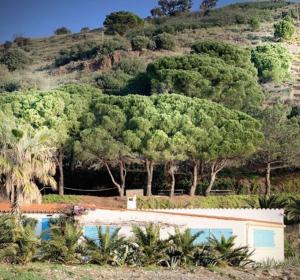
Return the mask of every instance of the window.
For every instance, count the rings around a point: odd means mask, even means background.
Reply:
[[[253,232],[253,244],[255,248],[259,248],[266,247],[266,248],[275,247],[274,236],[275,234],[273,230],[259,230],[255,229]]]
[[[42,240],[49,240],[50,238],[50,224],[49,222],[50,218],[42,218],[41,225],[42,223],[42,232],[41,236]]]
[[[215,236],[219,241],[223,235],[226,239],[227,239],[232,236],[233,232],[232,233],[232,229],[191,229],[191,233],[194,234],[195,234],[200,231],[202,233],[195,241],[196,244],[199,244],[207,242],[209,237],[211,236]]]

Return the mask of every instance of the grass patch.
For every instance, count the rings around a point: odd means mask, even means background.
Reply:
[[[2,267],[0,267],[0,279],[3,280],[46,280],[46,278],[42,277],[38,271],[36,271],[36,272],[31,269],[22,268],[10,267],[10,266],[6,268]]]
[[[43,199],[43,203],[76,203],[80,202],[81,198],[81,196],[71,195],[63,195],[63,196],[55,194],[49,194],[51,195],[47,195],[43,196],[42,201]]]

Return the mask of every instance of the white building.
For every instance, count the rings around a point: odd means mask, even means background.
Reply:
[[[251,249],[255,250],[252,259],[256,261],[262,261],[268,259],[273,259],[279,261],[284,260],[284,225],[283,221],[284,213],[282,209],[171,209],[149,210],[125,210],[103,209],[95,209],[80,217],[79,221],[84,226],[85,234],[92,237],[96,232],[95,226],[107,226],[111,228],[115,228],[120,227],[120,233],[130,237],[131,233],[131,227],[133,224],[141,226],[151,223],[160,224],[162,228],[161,233],[161,238],[167,238],[173,231],[176,226],[183,229],[190,228],[193,233],[201,231],[203,232],[197,240],[198,243],[205,242],[211,234],[219,238],[223,235],[227,238],[233,235],[236,235],[236,246],[247,246]]]
[[[88,210],[84,215],[78,216],[79,223],[83,226],[84,234],[89,237],[96,237],[97,231],[95,226],[105,226],[111,228],[120,228],[120,234],[128,236],[132,234],[131,229],[133,225],[143,226],[149,223],[161,224],[161,238],[167,238],[169,234],[173,232],[175,226],[183,229],[188,228],[194,233],[201,231],[203,232],[196,242],[201,243],[206,241],[211,234],[220,239],[223,234],[227,238],[233,235],[236,236],[236,246],[247,246],[255,251],[251,259],[258,261],[262,261],[268,259],[273,259],[281,262],[284,258],[284,213],[283,209],[168,209],[146,210],[134,210],[134,205],[130,205],[131,209],[98,209]],[[57,217],[64,213],[65,209],[62,206],[45,209],[45,205],[35,206],[36,210],[31,207],[23,212],[28,216],[38,220],[36,231],[37,236],[49,228],[49,219]],[[7,212],[2,210],[0,206],[0,212]]]

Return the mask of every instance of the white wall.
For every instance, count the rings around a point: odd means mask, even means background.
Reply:
[[[232,229],[233,235],[237,235],[236,242],[236,246],[249,246],[253,243],[250,236],[253,235],[253,226],[275,230],[276,234],[275,247],[267,250],[259,250],[255,252],[252,258],[253,260],[258,261],[269,258],[273,258],[277,260],[283,260],[283,241],[283,225],[274,225],[261,222],[253,222],[216,218],[209,218],[184,215],[160,212],[151,211],[141,211],[111,210],[98,209],[93,211],[89,211],[86,215],[80,217],[79,222],[83,225],[93,225],[114,226],[121,227],[120,233],[128,236],[132,235],[131,226],[135,224],[136,225],[143,226],[151,222],[162,225],[161,236],[163,238],[167,238],[169,234],[173,232],[175,226],[178,226],[183,229],[185,228],[198,229]],[[250,215],[249,218],[253,218]]]
[[[204,209],[200,208],[190,209],[176,208],[178,209],[161,209],[147,210],[150,211],[166,212],[173,213],[180,213],[200,215],[216,216],[221,217],[226,217],[242,219],[248,219],[260,221],[270,222],[274,222],[278,223],[283,224],[284,220],[284,209],[254,209],[250,208],[230,209],[219,209],[221,208],[215,209],[212,208],[208,209]]]

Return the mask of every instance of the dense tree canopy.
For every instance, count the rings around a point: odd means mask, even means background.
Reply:
[[[212,40],[202,40],[194,43],[191,47],[192,53],[201,54],[206,54],[214,57],[218,57],[224,60],[228,64],[240,67],[246,70],[255,76],[257,75],[257,71],[252,63],[250,59],[251,55],[250,56],[250,51],[246,49],[230,43]]]
[[[124,35],[127,31],[133,28],[138,27],[143,25],[143,20],[138,16],[133,13],[125,11],[121,11],[117,12],[114,12],[106,16],[106,18],[103,24],[106,29],[106,32],[110,34],[114,34],[116,33],[120,35]]]
[[[125,187],[126,171],[126,165],[135,162],[145,164],[148,173],[147,186],[147,194],[150,195],[154,164],[167,163],[168,171],[170,178],[170,194],[174,195],[175,183],[175,174],[177,162],[191,160],[209,162],[217,162],[244,156],[253,152],[261,137],[258,123],[246,114],[229,110],[222,106],[209,101],[171,94],[146,97],[147,96],[130,95],[123,97],[104,96],[96,100],[93,109],[94,114],[88,114],[89,127],[81,133],[81,140],[76,143],[77,154],[81,160],[91,166],[98,167],[105,166],[120,194],[123,195]],[[109,166],[118,166],[120,173],[120,183],[116,180],[111,171]]]
[[[159,0],[158,3],[159,7],[157,7],[151,10],[151,15],[154,16],[163,16],[161,15],[168,16],[173,16],[177,15],[181,13],[190,11],[192,7],[192,0]]]
[[[59,89],[45,92],[41,91],[36,91],[20,92],[4,94],[0,95],[0,107],[4,112],[15,116],[20,125],[29,124],[32,130],[41,129],[45,127],[53,131],[54,134],[51,140],[56,147],[57,163],[60,173],[60,180],[59,189],[61,194],[63,194],[63,155],[67,149],[72,154],[72,144],[74,140],[79,133],[81,124],[81,118],[88,110],[91,102],[93,98],[102,93],[98,90],[90,86],[70,84],[63,86]]]
[[[205,54],[203,55],[192,54],[172,57],[164,57],[148,65],[147,73],[151,81],[151,94],[176,93],[186,95],[192,97],[210,99],[231,108],[247,111],[261,104],[263,97],[262,91],[256,77],[248,71],[238,66],[227,64],[223,59]]]

